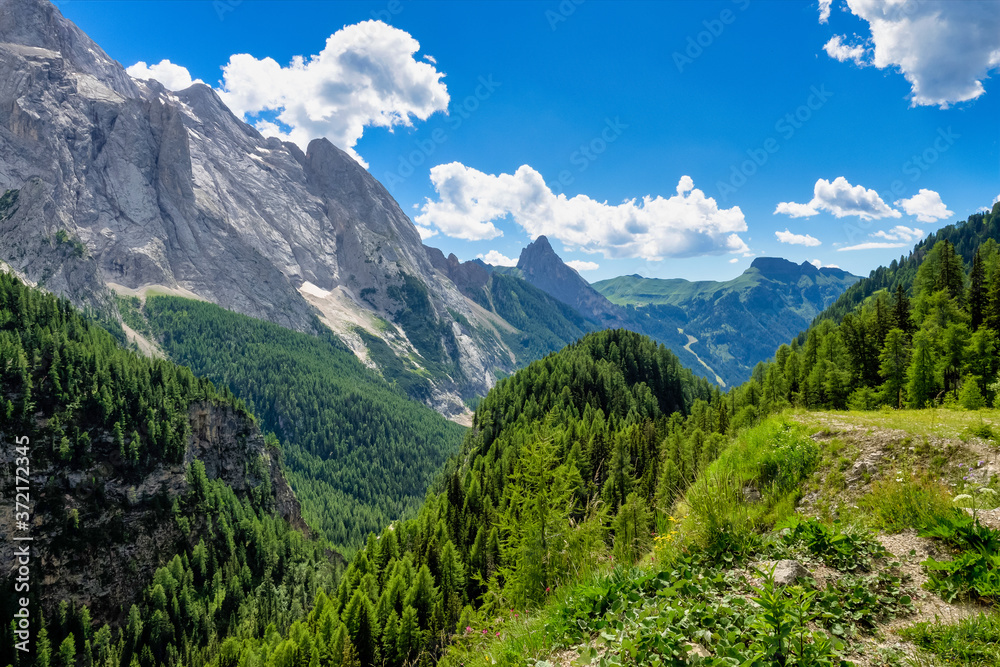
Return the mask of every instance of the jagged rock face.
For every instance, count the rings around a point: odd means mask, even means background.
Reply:
[[[415,227],[382,185],[348,155],[325,140],[314,140],[303,153],[297,146],[266,138],[234,116],[210,87],[200,84],[174,94],[153,81],[137,82],[46,0],[0,0],[0,191],[19,190],[17,207],[0,216],[0,258],[32,282],[108,314],[115,310],[110,288],[141,291],[154,285],[305,332],[317,327],[316,304],[328,325],[344,334],[360,317],[340,317],[346,309],[355,315],[366,310],[393,321],[402,307],[392,288],[404,285],[404,272],[426,285],[437,318],[457,328],[449,309],[475,321],[471,306],[450,281],[431,267]],[[455,378],[441,383],[441,392],[482,393],[493,384],[488,359],[503,358],[468,331],[459,331]],[[305,286],[314,295],[336,291],[339,307],[328,311],[300,291]],[[408,353],[406,336],[393,344]],[[72,261],[64,257],[66,248],[76,251]]]
[[[525,280],[562,302],[572,307],[589,319],[606,327],[623,326],[627,321],[620,309],[598,292],[573,269],[565,264],[552,248],[546,236],[540,236],[522,250],[517,266]]]
[[[222,480],[244,499],[254,487],[269,482],[273,496],[269,509],[308,535],[298,502],[281,471],[277,452],[268,448],[256,426],[229,407],[195,402],[189,409],[191,432],[182,464],[157,466],[139,479],[131,478],[129,469],[114,466],[110,435],[94,443],[94,462],[87,468],[73,468],[58,464],[31,468],[31,487],[34,506],[31,549],[37,573],[45,573],[41,604],[49,616],[61,601],[88,605],[96,620],[119,621],[142,592],[135,582],[150,581],[155,570],[187,540],[196,544],[205,525],[193,523],[191,535],[185,535],[171,515],[170,503],[188,490],[185,467],[198,458],[205,464],[207,478]],[[0,507],[0,556],[8,563],[13,561],[13,502]],[[14,447],[0,450],[0,466],[14,470]],[[79,512],[80,528],[67,530],[67,515],[73,508]],[[259,460],[261,467],[249,466]],[[46,446],[38,441],[32,446]]]

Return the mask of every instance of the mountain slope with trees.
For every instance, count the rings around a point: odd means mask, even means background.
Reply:
[[[289,481],[302,503],[305,519],[344,553],[350,553],[364,542],[365,536],[416,510],[432,480],[448,457],[456,452],[466,429],[415,402],[366,367],[330,331],[314,337],[222,309],[212,304],[175,297],[149,296],[139,314],[145,317],[148,328],[169,358],[242,398],[264,429],[275,433],[281,442]]]
[[[264,639],[243,644],[235,662],[263,660],[281,645],[334,665],[433,664],[453,636],[509,607],[535,606],[604,558],[634,560],[651,545],[650,530],[667,519],[662,509],[717,455],[729,426],[730,414],[717,389],[681,367],[670,351],[635,333],[616,329],[592,334],[504,379],[481,403],[462,449],[415,519],[394,524],[370,540],[349,566],[336,590],[319,598],[308,620],[294,626],[280,643]],[[337,627],[345,628],[348,642],[340,642]]]
[[[9,274],[0,273],[0,438],[5,444],[0,461],[8,472],[0,530],[0,558],[14,564],[15,537],[30,537],[29,590],[14,591],[15,569],[5,568],[0,578],[0,611],[12,620],[23,596],[29,600],[30,651],[16,650],[12,623],[3,623],[0,662],[25,667],[205,665],[218,654],[228,636],[285,629],[309,607],[317,589],[333,587],[343,560],[322,541],[309,537],[296,500],[281,471],[278,442],[262,435],[244,405],[229,392],[164,359],[151,359],[121,348],[114,337],[63,300],[27,286]],[[28,506],[27,528],[15,524],[14,471],[27,496],[16,499]]]
[[[907,259],[879,269],[853,287],[803,334],[777,350],[774,361],[758,365],[744,391],[760,392],[759,406],[764,413],[789,403],[810,408],[873,408],[881,405],[918,408],[948,400],[972,407],[993,402],[996,398],[1000,328],[1000,205],[990,213],[976,214],[963,223],[946,227],[917,246]]]
[[[733,280],[720,282],[652,279],[635,276],[624,276],[594,283],[594,288],[613,302],[626,307],[630,320],[638,330],[665,342],[683,330],[684,345],[693,337],[689,347],[731,387],[748,379],[753,366],[759,361],[769,358],[777,347],[802,331],[849,286],[857,282],[858,278],[840,269],[815,267],[807,261],[800,265],[778,258],[756,258],[745,272]]]

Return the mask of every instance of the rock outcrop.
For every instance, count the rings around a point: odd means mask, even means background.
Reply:
[[[208,300],[220,306],[302,331],[314,331],[323,324],[346,336],[358,325],[383,338],[402,356],[421,355],[402,326],[402,336],[385,334],[378,318],[400,324],[401,289],[415,280],[427,290],[431,316],[451,356],[443,366],[454,369],[434,386],[460,404],[459,397],[485,392],[494,382],[493,365],[510,372],[509,355],[475,326],[460,327],[454,313],[475,324],[479,315],[450,279],[432,266],[415,227],[383,186],[347,154],[324,139],[313,140],[306,149],[263,136],[232,114],[212,88],[200,83],[173,93],[154,81],[135,81],[47,0],[0,0],[0,194],[17,190],[17,203],[0,216],[0,259],[30,281],[110,317],[117,317],[113,291],[140,294],[152,289]],[[450,330],[459,341],[449,347]]]

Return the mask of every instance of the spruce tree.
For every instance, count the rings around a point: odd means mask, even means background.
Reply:
[[[911,313],[910,302],[902,283],[898,283],[894,295],[892,305],[892,309],[895,326],[905,334],[911,333],[913,329],[913,324],[911,318]]]
[[[985,279],[985,269],[978,247],[973,260],[967,299],[967,303],[971,319],[970,324],[973,331],[977,331],[983,322],[987,307],[987,297]]]
[[[913,408],[922,408],[935,396],[937,389],[935,378],[935,353],[930,335],[924,331],[919,331],[914,335],[912,360],[907,372],[907,390],[909,406]]]

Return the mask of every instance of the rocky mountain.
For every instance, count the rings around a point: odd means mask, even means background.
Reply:
[[[678,331],[688,339],[684,347],[697,355],[701,364],[729,386],[746,380],[757,363],[771,357],[777,347],[807,328],[810,322],[860,278],[837,268],[818,268],[807,262],[797,264],[781,258],[756,258],[744,273],[729,281],[698,281],[653,279],[630,275],[597,282],[592,286],[612,302],[627,307],[634,325],[655,338],[668,338]]]
[[[439,249],[425,248],[434,267],[449,277],[460,291],[492,317],[495,322],[495,334],[512,353],[518,367],[558,350],[601,326],[568,303],[529,283],[517,268],[499,267],[488,265],[477,259],[461,263],[453,253],[446,258]],[[575,279],[582,280],[577,273],[565,265],[549,247],[553,263],[557,263]],[[605,300],[598,294],[597,299]]]
[[[565,264],[552,248],[546,236],[539,236],[536,240],[523,249],[519,257],[517,268],[520,274],[526,281],[580,312],[586,318],[607,328],[624,325],[626,321],[621,309],[617,308],[592,287],[577,271]]]
[[[414,226],[382,185],[349,156],[326,140],[315,140],[305,149],[265,137],[233,115],[210,87],[200,84],[172,93],[154,81],[135,81],[47,0],[0,0],[0,195],[0,259],[22,277],[109,317],[118,318],[114,294],[172,293],[201,299],[307,333],[325,325],[337,332],[363,360],[369,355],[358,328],[384,340],[401,358],[416,358],[435,378],[434,406],[447,415],[464,411],[460,398],[484,393],[494,383],[494,370],[512,370],[512,354],[492,333],[497,328],[429,260]]]

